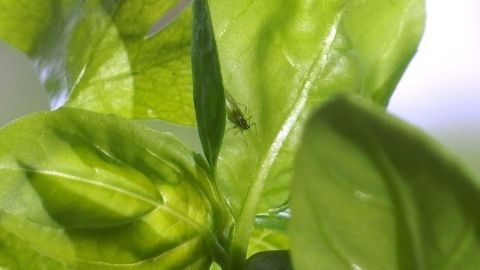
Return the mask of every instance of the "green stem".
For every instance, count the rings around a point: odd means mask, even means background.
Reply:
[[[246,259],[247,251],[250,237],[254,227],[255,217],[257,213],[257,209],[261,199],[262,192],[264,188],[270,166],[260,166],[259,171],[248,192],[247,197],[237,221],[232,237],[230,254],[229,259],[228,270],[243,270],[243,265]],[[271,160],[266,159],[263,165],[271,165]]]

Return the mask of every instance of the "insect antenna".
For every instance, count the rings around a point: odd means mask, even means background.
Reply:
[[[255,135],[258,136],[256,125],[256,124],[254,121],[252,124],[251,120],[253,116],[249,116],[247,120],[248,121],[248,125],[251,127],[255,127]]]

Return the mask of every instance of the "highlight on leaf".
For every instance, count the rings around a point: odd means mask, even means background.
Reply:
[[[196,161],[195,154],[171,135],[156,132],[126,119],[75,109],[64,108],[53,112],[33,114],[10,124],[0,130],[0,211],[2,218],[0,225],[0,234],[11,240],[0,246],[0,253],[10,254],[15,251],[14,262],[7,260],[0,255],[0,266],[19,270],[15,260],[22,260],[25,250],[33,250],[39,267],[51,258],[63,264],[62,269],[103,269],[101,265],[114,264],[120,267],[174,269],[188,267],[192,269],[205,269],[211,262],[218,246],[214,228],[214,217],[220,213],[212,189],[207,167]],[[41,269],[36,266],[28,269]]]
[[[171,23],[187,8],[189,4],[191,4],[193,0],[180,0],[176,5],[165,14],[153,25],[145,36],[146,40],[152,37],[165,28]]]

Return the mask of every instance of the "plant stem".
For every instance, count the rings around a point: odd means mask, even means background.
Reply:
[[[250,237],[254,227],[255,217],[257,213],[257,210],[265,184],[267,173],[268,175],[269,167],[261,166],[255,181],[252,184],[247,195],[245,203],[237,220],[232,237],[230,253],[229,259],[228,270],[243,270],[243,266],[246,259],[247,251]]]

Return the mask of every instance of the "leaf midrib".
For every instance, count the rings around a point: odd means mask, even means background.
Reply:
[[[385,150],[386,149],[377,143],[383,140],[378,138],[378,134],[370,129],[366,128],[367,135],[365,136],[368,140],[367,145],[370,145],[373,150],[372,153],[377,153],[372,158],[377,165],[378,170],[385,183],[390,190],[393,198],[393,202],[396,203],[403,219],[401,224],[406,231],[407,235],[407,241],[410,258],[409,259],[415,269],[421,270],[428,269],[424,260],[426,258],[423,251],[424,251],[420,235],[422,230],[419,222],[417,219],[418,214],[416,205],[414,200],[409,193],[408,189],[401,183],[404,182],[398,169]]]
[[[159,203],[154,200],[143,195],[139,194],[126,190],[101,182],[91,180],[86,178],[80,177],[66,173],[49,170],[38,170],[19,168],[10,168],[4,167],[0,169],[1,170],[15,171],[22,172],[41,174],[51,176],[60,177],[74,181],[98,187],[117,192],[144,202],[156,208],[152,210],[159,209],[178,218],[178,219],[183,221],[199,233],[204,234],[207,230],[203,226],[194,220],[184,215],[176,209],[164,204]]]
[[[317,78],[324,73],[337,34],[337,30],[343,16],[345,10],[341,10],[334,18],[328,35],[325,41],[321,44],[323,48],[318,53],[311,67],[299,89],[300,94],[295,101],[293,106],[272,143],[263,158],[260,159],[258,172],[252,182],[248,189],[246,199],[242,206],[235,231],[232,240],[232,246],[240,247],[240,249],[232,249],[232,252],[237,252],[241,249],[244,254],[231,254],[232,265],[238,260],[242,260],[246,257],[246,252],[251,232],[254,224],[254,220],[261,197],[270,169],[275,161],[278,153],[284,144],[304,109],[307,100]],[[241,256],[241,258],[236,258],[236,256]]]
[[[108,22],[102,30],[101,37],[93,44],[88,49],[88,56],[80,72],[75,79],[70,87],[68,91],[68,97],[75,96],[77,91],[79,91],[77,86],[83,81],[85,75],[89,70],[90,64],[95,55],[98,53],[98,48],[101,43],[105,41],[106,34],[109,30],[110,26],[114,28],[117,35],[122,44],[124,50],[126,51],[125,45],[123,39],[120,38],[120,33],[114,21],[116,15],[120,7],[120,4],[117,4],[111,14],[109,14],[104,10],[102,9],[103,14],[101,15],[108,17]],[[131,76],[131,65],[129,65],[129,72]]]

